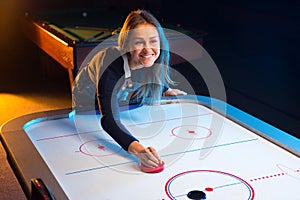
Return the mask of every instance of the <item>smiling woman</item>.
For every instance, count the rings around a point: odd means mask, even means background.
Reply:
[[[125,104],[130,105],[135,104],[140,105],[144,103],[152,104],[158,102],[162,95],[176,95],[187,94],[184,92],[176,89],[172,89],[168,86],[173,83],[169,74],[169,63],[170,57],[168,41],[160,24],[153,15],[144,10],[137,10],[129,13],[119,34],[118,39],[118,46],[113,46],[101,50],[94,55],[87,65],[82,68],[75,79],[72,93],[73,107],[77,111],[95,109],[95,100],[97,103],[96,109],[99,109],[101,113],[101,124],[103,128],[123,149],[136,156],[140,163],[145,167],[155,168],[162,165],[162,161],[154,148],[150,146],[146,148],[125,128],[120,119],[120,106]]]
[[[151,67],[160,55],[160,48],[159,37],[158,33],[156,29],[153,25],[147,24],[142,24],[137,26],[133,32],[130,39],[132,42],[129,43],[129,48],[130,56],[129,65],[132,70],[141,68],[146,67]]]

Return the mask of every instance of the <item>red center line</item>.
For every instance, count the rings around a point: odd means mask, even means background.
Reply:
[[[151,124],[162,122],[166,121],[170,121],[182,119],[197,117],[201,116],[210,115],[213,113],[206,113],[204,114],[195,115],[183,117],[172,118],[170,119],[160,120],[149,122],[140,123],[129,125],[126,127],[131,127],[140,125]]]
[[[56,139],[70,137],[80,135],[86,134],[90,134],[96,132],[100,131],[99,132],[103,131],[103,129],[100,130],[92,131],[79,133],[75,133],[63,135],[52,137],[47,137],[38,139],[35,141],[42,141]]]
[[[169,118],[171,119],[160,120],[149,122],[139,123],[126,126],[128,127],[132,127],[142,125],[148,124],[152,124],[166,121],[170,121],[177,120],[185,118],[185,119],[188,118],[198,117],[201,116],[210,115],[213,113],[204,113],[206,114],[202,114],[196,115],[183,117]],[[98,130],[90,131],[87,132],[77,133],[68,134],[59,136],[51,137],[47,137],[38,139],[35,141],[42,141],[56,139],[75,136],[79,135],[88,134],[89,134],[100,131],[105,131],[102,129]]]

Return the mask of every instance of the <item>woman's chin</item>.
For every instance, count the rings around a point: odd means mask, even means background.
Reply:
[[[148,64],[143,66],[146,68],[149,68],[153,66],[153,64]]]
[[[154,65],[154,62],[140,62],[141,65],[146,68],[151,67]]]

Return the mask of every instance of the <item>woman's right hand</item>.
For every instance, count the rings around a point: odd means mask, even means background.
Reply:
[[[135,155],[138,159],[141,165],[145,166],[146,167],[152,167],[154,168],[160,166],[158,165],[162,165],[162,161],[158,155],[156,151],[153,147],[149,147],[145,148],[139,142],[135,141],[129,145],[128,152]]]

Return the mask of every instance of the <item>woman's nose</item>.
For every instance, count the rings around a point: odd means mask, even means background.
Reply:
[[[151,47],[146,45],[145,45],[142,50],[143,53],[146,53],[150,51]]]
[[[152,47],[152,46],[150,42],[145,42],[144,44],[144,48],[147,49],[153,48]]]

